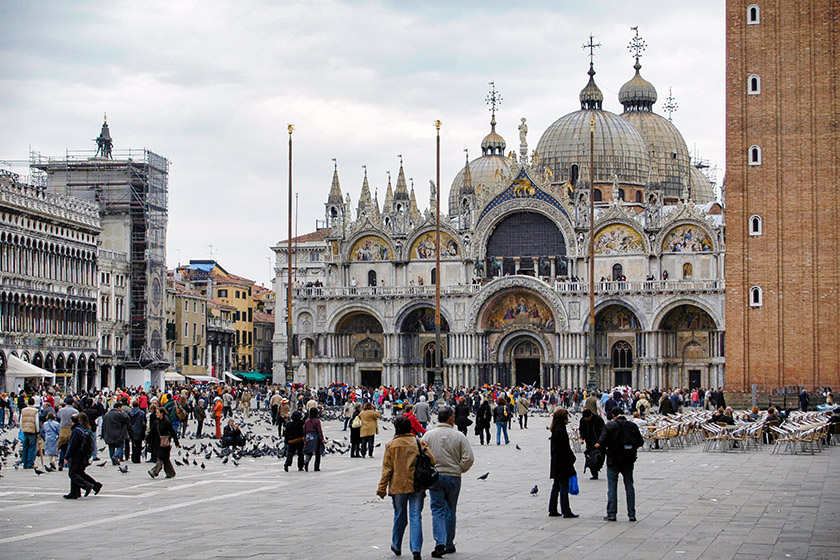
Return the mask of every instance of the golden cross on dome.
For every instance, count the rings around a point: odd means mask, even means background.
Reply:
[[[589,57],[590,55],[590,64],[592,65],[594,62],[594,49],[602,47],[600,43],[594,44],[594,36],[590,33],[588,44],[584,44],[581,48],[590,50]]]

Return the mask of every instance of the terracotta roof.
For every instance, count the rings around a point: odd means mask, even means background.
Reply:
[[[305,242],[310,242],[323,241],[329,234],[329,228],[323,228],[312,232],[292,238],[292,241],[300,243]],[[288,243],[288,238],[279,242],[279,244]]]
[[[255,311],[253,315],[253,323],[274,323],[274,315],[272,314],[256,311]]]
[[[237,308],[222,301],[215,299],[208,299],[208,306],[211,308],[226,309],[235,311]]]

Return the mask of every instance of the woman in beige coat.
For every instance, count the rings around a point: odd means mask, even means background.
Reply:
[[[363,424],[360,429],[361,447],[361,456],[365,458],[366,452],[372,458],[374,457],[373,453],[374,445],[374,435],[379,433],[378,420],[381,416],[377,411],[373,410],[373,405],[367,402],[359,416]]]

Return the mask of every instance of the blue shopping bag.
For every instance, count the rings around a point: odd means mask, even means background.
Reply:
[[[579,487],[578,479],[577,475],[573,475],[573,476],[569,478],[569,494],[574,495],[578,495],[580,490]]]

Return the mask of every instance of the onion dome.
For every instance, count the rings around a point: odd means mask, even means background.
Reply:
[[[614,175],[620,183],[645,185],[650,173],[650,159],[644,139],[632,125],[617,115],[601,109],[603,96],[594,81],[594,70],[590,63],[589,82],[580,94],[581,110],[565,115],[550,125],[539,140],[536,150],[542,164],[551,168],[556,182],[571,180],[571,169],[573,165],[578,166],[580,182],[588,182],[590,175],[590,120],[594,118],[595,170],[595,183],[612,183]]]
[[[633,78],[627,82],[620,88],[618,97],[626,112],[637,111],[652,111],[652,107],[657,99],[657,93],[654,86],[640,75],[641,66],[637,60],[634,66],[636,72]]]
[[[637,130],[644,140],[652,163],[652,170],[648,181],[654,187],[663,189],[665,196],[671,198],[677,198],[681,196],[683,186],[690,182],[690,156],[684,138],[677,128],[666,118],[648,110],[631,110],[619,116],[628,122]]]
[[[690,187],[691,199],[698,204],[704,204],[716,201],[716,197],[714,188],[710,181],[697,167],[690,166]]]
[[[492,155],[499,155],[503,156],[506,145],[505,139],[495,132],[496,121],[494,115],[491,121],[491,131],[483,140],[481,146],[483,156]]]

